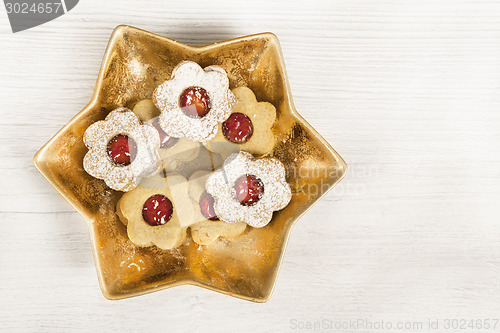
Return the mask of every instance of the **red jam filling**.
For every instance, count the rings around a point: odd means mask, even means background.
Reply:
[[[111,139],[108,143],[107,148],[107,153],[109,157],[115,165],[122,166],[126,166],[130,164],[135,158],[137,153],[137,146],[134,140],[128,136],[124,134],[118,134]]]
[[[206,218],[210,220],[219,220],[215,213],[214,206],[214,198],[210,194],[205,191],[204,191],[200,197],[199,201],[199,205],[202,215]]]
[[[144,221],[150,225],[155,226],[162,225],[168,222],[172,216],[173,212],[173,206],[171,201],[165,196],[160,194],[157,194],[152,196],[147,199],[143,206],[142,213]]]
[[[159,123],[159,118],[157,118],[153,121],[152,126],[158,131],[160,138],[160,148],[167,148],[171,147],[177,143],[179,139],[169,136],[161,127]]]
[[[201,118],[208,114],[211,108],[210,98],[206,90],[200,87],[189,87],[182,92],[179,100],[180,106],[182,110],[188,117],[195,118]]]
[[[234,188],[236,193],[236,197],[240,204],[244,206],[249,206],[253,205],[259,201],[264,193],[264,185],[261,179],[253,175],[246,174],[240,177],[235,181]]]
[[[235,112],[231,114],[227,120],[223,122],[222,126],[222,130],[223,134],[230,142],[239,144],[247,142],[251,138],[253,134],[253,126],[252,122],[248,116],[242,113]]]

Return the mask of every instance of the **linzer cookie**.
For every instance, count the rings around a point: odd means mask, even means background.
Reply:
[[[86,146],[89,150],[83,160],[83,166],[87,173],[96,178],[104,180],[110,188],[121,191],[129,191],[136,187],[141,178],[148,177],[158,172],[160,165],[158,151],[160,140],[157,131],[150,126],[142,125],[138,116],[128,109],[121,107],[109,113],[105,120],[98,121],[89,126],[85,132],[83,139]]]
[[[232,143],[238,145],[239,149],[256,155],[262,155],[266,154],[272,150],[274,146],[274,135],[271,129],[276,119],[276,110],[274,106],[267,102],[258,102],[252,90],[246,87],[239,87],[232,90],[235,96],[237,101],[230,116],[222,123],[218,125],[219,129],[216,135],[207,145],[211,151],[221,154],[226,157],[230,154],[226,153],[231,150],[229,145],[223,143]]]
[[[206,179],[210,176],[211,172],[207,171],[197,171],[189,178],[189,194],[192,199],[196,218],[194,219],[199,222],[190,226],[192,239],[197,243],[201,245],[207,245],[212,243],[219,237],[234,237],[239,235],[245,231],[246,227],[246,223],[229,223],[219,220],[214,211],[214,200],[212,196],[205,191],[205,187]]]
[[[173,174],[164,178],[158,174],[144,181],[135,189],[124,194],[117,203],[116,212],[120,219],[127,227],[128,238],[136,245],[142,247],[154,245],[161,249],[167,250],[179,246],[185,240],[187,226],[193,223],[194,212],[188,192],[187,180],[182,176]]]
[[[221,220],[231,223],[242,222],[258,228],[265,226],[271,221],[273,212],[284,208],[291,199],[291,190],[285,178],[285,168],[281,162],[273,158],[254,159],[251,154],[244,152],[237,154],[232,154],[225,161],[221,170],[217,171],[208,178],[206,184],[206,190],[214,199],[214,212]]]
[[[210,66],[203,69],[197,63],[189,61],[183,61],[174,68],[171,79],[166,81],[156,88],[153,94],[153,101],[161,112],[159,124],[164,131],[170,136],[178,138],[185,137],[192,140],[201,142],[210,140],[214,137],[218,129],[218,124],[227,119],[231,112],[235,99],[234,95],[229,89],[229,82],[226,72],[220,66]]]

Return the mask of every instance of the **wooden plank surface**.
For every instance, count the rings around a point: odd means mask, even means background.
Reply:
[[[166,1],[84,0],[65,16],[31,30],[12,34],[5,11],[0,11],[0,246],[0,331],[55,332],[173,332],[279,332],[314,331],[306,326],[320,323],[319,331],[335,331],[335,323],[364,320],[367,325],[347,328],[338,331],[373,332],[381,321],[395,325],[422,322],[424,332],[430,319],[440,321],[434,332],[449,332],[444,319],[492,319],[500,319],[500,5],[499,1],[367,1],[202,1],[178,2]],[[266,304],[254,304],[187,285],[122,301],[105,300],[99,290],[86,224],[33,167],[32,155],[89,101],[110,32],[119,24],[133,25],[186,43],[201,44],[271,30],[280,38],[295,104],[300,113],[338,150],[351,168],[345,180],[309,211],[294,227],[273,296]],[[500,322],[495,329],[475,331],[500,331]]]

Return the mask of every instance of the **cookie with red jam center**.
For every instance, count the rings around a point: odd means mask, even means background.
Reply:
[[[201,170],[192,174],[189,180],[189,194],[192,200],[197,222],[190,226],[192,239],[198,244],[203,245],[208,245],[214,242],[220,237],[224,238],[235,237],[241,234],[246,230],[246,223],[228,223],[221,221],[215,213],[214,204],[214,199],[210,194],[205,191],[205,184],[206,180],[212,172]]]
[[[140,180],[148,177],[158,172],[160,168],[160,160],[159,153],[160,139],[157,131],[150,126],[142,124],[139,117],[133,112],[126,108],[119,108],[110,112],[105,119],[93,123],[86,129],[83,139],[88,150],[83,160],[83,166],[86,172],[96,178],[104,180],[107,186],[115,190],[124,191],[129,191],[135,188]]]
[[[210,66],[203,68],[193,61],[183,61],[174,68],[171,78],[158,86],[153,93],[153,101],[161,112],[159,123],[161,127],[168,135],[179,138],[185,137],[194,141],[203,142],[213,139],[218,129],[218,124],[227,119],[235,102],[235,98],[229,87],[229,80],[224,69],[218,66]]]
[[[188,193],[188,186],[186,178],[180,175],[172,174],[165,178],[160,175],[156,175],[141,182],[137,188],[124,194],[117,203],[116,212],[120,219],[127,227],[127,233],[131,242],[138,246],[143,247],[154,245],[163,250],[171,249],[180,245],[186,237],[187,226],[193,223],[194,214],[191,200]]]
[[[284,166],[280,161],[274,158],[264,158],[256,159],[250,154],[246,152],[242,152],[228,156],[220,170],[215,172],[206,180],[205,190],[214,197],[214,212],[220,219],[229,223],[245,223],[258,228],[263,227],[270,222],[274,211],[280,210],[287,206],[291,199],[291,190],[289,185],[286,181],[286,175]]]
[[[264,155],[270,152],[274,148],[275,139],[272,128],[276,118],[276,110],[274,106],[267,102],[258,102],[252,90],[246,87],[239,87],[231,90],[236,97],[236,102],[230,115],[226,120],[219,125],[219,130],[213,139],[209,141],[206,145],[211,151],[221,154],[225,158],[235,151],[231,146],[232,144],[240,150],[248,152],[257,155]]]

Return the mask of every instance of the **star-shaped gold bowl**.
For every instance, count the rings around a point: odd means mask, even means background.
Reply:
[[[129,26],[118,26],[113,33],[106,51],[93,96],[89,104],[53,137],[34,157],[35,165],[48,180],[78,211],[88,222],[100,285],[104,296],[110,299],[119,299],[183,284],[192,284],[244,299],[260,302],[266,301],[271,294],[285,249],[290,230],[295,221],[324,194],[343,178],[347,166],[338,154],[296,111],[293,104],[278,39],[271,32],[243,37],[200,47],[191,46]],[[100,180],[93,178],[84,171],[82,161],[87,150],[82,139],[84,131],[93,122],[104,119],[111,110],[121,106],[129,107],[141,99],[151,98],[153,90],[171,75],[172,70],[181,60],[193,60],[202,66],[219,65],[227,71],[231,87],[247,86],[255,92],[258,100],[271,102],[277,108],[277,120],[273,128],[276,140],[275,148],[270,155],[282,161],[287,168],[287,180],[291,186],[293,194],[290,204],[284,209],[275,213],[272,222],[263,228],[248,228],[243,235],[227,239],[220,238],[208,246],[197,245],[188,236],[183,244],[174,250],[164,251],[153,246],[145,248],[138,247],[129,241],[125,227],[115,213],[115,206],[122,193],[110,189]]]

